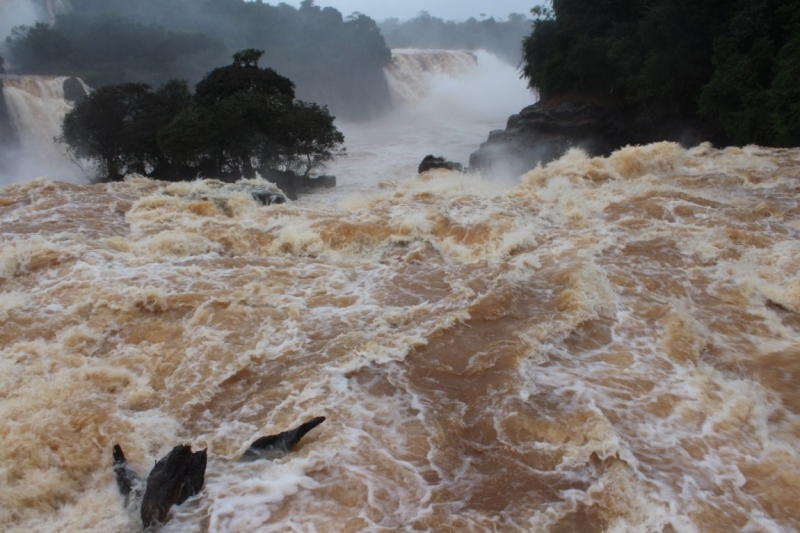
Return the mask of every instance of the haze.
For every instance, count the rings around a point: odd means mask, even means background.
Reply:
[[[529,14],[531,7],[545,3],[540,0],[407,0],[403,2],[380,2],[373,0],[317,0],[315,4],[322,7],[334,7],[346,16],[356,11],[365,14],[378,21],[395,17],[403,20],[415,17],[422,11],[427,11],[433,16],[447,20],[462,21],[472,17],[479,18],[483,14],[500,19],[504,19],[511,13]],[[296,7],[300,5],[300,0],[285,2]]]

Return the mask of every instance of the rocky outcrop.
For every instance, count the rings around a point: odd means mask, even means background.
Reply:
[[[509,172],[521,174],[540,163],[545,164],[561,156],[571,147],[579,147],[594,155],[609,152],[625,138],[625,122],[617,111],[605,105],[578,101],[569,101],[553,105],[541,101],[524,109],[520,113],[509,118],[506,129],[492,131],[487,141],[470,156],[470,167],[474,169],[496,169],[502,165]]]
[[[444,158],[431,155],[427,155],[423,160],[419,166],[418,171],[421,174],[432,169],[445,169],[460,172],[464,171],[461,164],[449,161]]]
[[[557,97],[531,105],[509,118],[506,129],[492,131],[487,141],[470,156],[470,168],[520,175],[540,164],[544,165],[559,157],[571,148],[580,148],[592,156],[608,155],[615,150],[630,144],[644,144],[660,141],[672,141],[687,145],[694,145],[707,140],[715,141],[701,122],[689,123],[672,119],[667,110],[652,110],[634,115],[625,114],[618,104],[608,99],[589,95],[588,97]]]
[[[64,99],[73,105],[80,103],[88,97],[88,92],[87,87],[80,79],[73,77],[71,77],[64,80],[63,87]]]

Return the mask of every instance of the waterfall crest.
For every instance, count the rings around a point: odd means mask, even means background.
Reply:
[[[463,74],[478,66],[478,57],[468,51],[438,50],[394,49],[392,53],[392,61],[384,70],[390,89],[393,101],[396,106],[414,104],[422,100],[429,92],[433,78],[440,75],[447,75],[453,78]]]

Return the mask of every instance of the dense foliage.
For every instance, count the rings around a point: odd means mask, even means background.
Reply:
[[[201,34],[169,31],[157,25],[145,26],[112,14],[104,14],[93,17],[69,15],[59,17],[54,28],[41,22],[32,27],[18,27],[13,30],[7,44],[15,64],[20,72],[77,76],[93,87],[130,81],[159,84],[174,77],[181,77],[196,81],[215,64],[219,64],[229,55],[221,41]]]
[[[543,97],[579,92],[605,95],[619,101],[631,112],[647,112],[654,116],[680,116],[689,119],[701,118],[721,132],[729,142],[785,146],[800,146],[800,3],[793,0],[658,0],[552,0],[552,10],[537,9],[534,30],[524,42],[524,74]]]
[[[512,14],[504,21],[490,18],[479,21],[473,17],[462,23],[447,21],[431,16],[428,12],[423,12],[409,21],[401,22],[397,19],[389,19],[380,23],[380,27],[389,45],[393,48],[428,48],[476,50],[483,49],[494,54],[515,66],[519,64],[521,59],[521,43],[531,30],[531,20],[520,14]]]
[[[295,100],[294,83],[270,69],[257,67],[262,51],[246,50],[234,55],[233,64],[210,71],[197,85],[192,96],[185,81],[173,80],[154,91],[148,84],[126,83],[101,87],[76,106],[65,118],[61,139],[76,157],[89,159],[97,164],[101,180],[118,180],[127,173],[134,172],[164,179],[192,179],[201,174],[209,177],[237,179],[273,170],[292,171],[307,176],[342,152],[343,135],[336,129],[327,108]]]
[[[53,29],[44,24],[19,29],[9,38],[8,47],[20,72],[79,76],[92,86],[134,81],[158,85],[178,76],[195,83],[209,70],[220,64],[234,50],[253,48],[265,50],[261,63],[294,80],[300,98],[329,105],[334,111],[346,117],[361,118],[372,116],[388,108],[390,97],[382,69],[391,59],[391,53],[374,21],[363,15],[354,15],[346,19],[336,9],[315,7],[313,0],[304,0],[299,9],[285,4],[273,5],[242,0],[73,0],[73,14],[59,17]]]

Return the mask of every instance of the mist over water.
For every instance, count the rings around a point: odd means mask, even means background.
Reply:
[[[77,183],[87,182],[88,178],[82,169],[67,158],[67,147],[55,139],[61,135],[61,127],[64,117],[74,107],[64,99],[64,82],[66,77],[20,76],[4,76],[0,78],[3,95],[17,140],[16,146],[6,147],[3,157],[8,163],[8,172],[0,172],[0,185],[29,181],[37,177],[48,177],[55,180]]]
[[[433,154],[467,165],[470,155],[485,140],[491,130],[504,128],[508,117],[536,101],[536,96],[530,91],[515,69],[487,52],[394,50],[392,64],[385,69],[395,107],[394,111],[380,120],[367,123],[336,122],[345,135],[348,156],[330,165],[327,172],[341,177],[336,191],[321,198],[312,197],[301,202],[324,201],[376,187],[381,181],[409,178],[416,175],[419,164],[426,155]]]
[[[0,42],[10,35],[12,28],[23,25],[32,25],[37,22],[46,20],[47,13],[42,4],[38,4],[33,0],[0,0]]]
[[[800,529],[796,495],[800,492],[800,252],[800,150],[685,148],[669,143],[622,149],[607,158],[590,159],[577,150],[514,181],[437,170],[418,177],[415,168],[428,152],[461,161],[512,113],[534,100],[510,68],[494,70],[492,59],[479,53],[477,65],[454,53],[459,71],[432,77],[417,98],[380,123],[343,125],[351,155],[333,168],[340,186],[281,205],[261,207],[245,190],[211,181],[168,184],[134,177],[122,183],[87,186],[39,180],[0,189],[0,523],[10,531],[142,531],[136,509],[124,508],[111,472],[111,446],[121,443],[134,469],[144,474],[177,443],[209,450],[204,491],[174,511],[163,532],[319,531],[788,532]],[[235,463],[250,442],[318,415],[328,420],[306,436],[296,452],[275,462]]]

